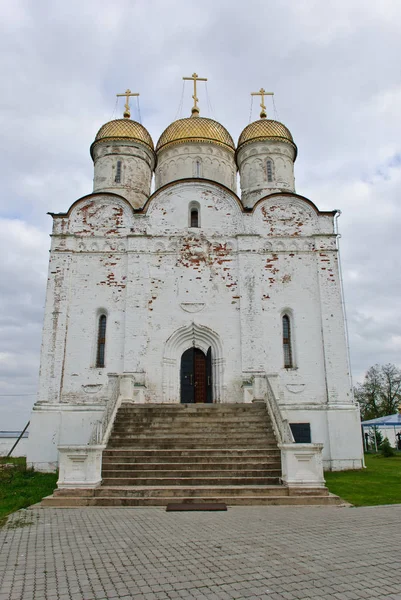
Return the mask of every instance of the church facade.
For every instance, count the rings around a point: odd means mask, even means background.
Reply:
[[[106,123],[100,129],[90,150],[94,165],[94,192],[74,202],[66,213],[54,214],[42,346],[39,390],[31,421],[28,463],[41,470],[57,469],[59,446],[89,444],[98,423],[103,419],[112,396],[136,403],[245,403],[264,400],[277,417],[290,425],[295,441],[322,445],[323,464],[330,469],[360,468],[363,464],[358,406],[354,403],[349,370],[337,247],[336,211],[321,212],[313,202],[295,192],[294,170],[297,148],[288,127],[261,114],[261,118],[245,127],[236,144],[221,123],[199,116],[196,100],[191,116],[174,122],[163,132],[155,148],[148,130],[128,116]],[[240,192],[236,189],[239,172]]]

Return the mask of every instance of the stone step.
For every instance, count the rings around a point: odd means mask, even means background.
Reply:
[[[108,469],[116,468],[121,469],[125,468],[130,469],[132,468],[145,471],[149,469],[183,469],[219,469],[223,470],[228,469],[260,469],[279,468],[281,465],[280,456],[272,457],[268,460],[255,458],[251,460],[245,460],[242,456],[239,460],[231,459],[227,459],[216,457],[208,460],[201,456],[190,461],[184,456],[168,460],[161,457],[156,461],[152,460],[144,461],[142,457],[137,458],[132,456],[122,457],[114,456],[116,457],[103,458],[103,468]]]
[[[108,507],[165,506],[173,501],[176,503],[194,503],[211,502],[224,503],[228,506],[300,506],[304,505],[329,506],[337,506],[342,504],[342,500],[335,496],[289,496],[285,495],[281,496],[223,496],[198,497],[194,496],[189,498],[185,496],[169,497],[151,497],[145,498],[123,497],[60,497],[50,496],[42,500],[42,506],[57,507],[99,506]]]
[[[102,472],[102,485],[141,485],[145,486],[166,485],[252,485],[275,485],[280,483],[281,469],[272,469],[268,471],[232,472],[217,472],[213,471],[201,472],[181,472],[177,471],[155,472],[146,472],[140,473],[129,471],[117,471],[109,470]],[[122,480],[128,483],[121,483]]]
[[[177,445],[191,443],[191,447],[195,444],[199,443],[199,447],[203,447],[207,444],[226,446],[233,449],[238,443],[239,446],[248,445],[251,441],[253,446],[258,447],[265,444],[273,446],[275,440],[265,435],[261,435],[255,436],[250,440],[248,435],[231,435],[233,436],[215,435],[159,435],[155,436],[150,434],[143,433],[139,435],[132,435],[129,433],[119,435],[113,433],[110,437],[110,442],[119,442],[126,440],[129,446],[141,446],[142,442],[153,442],[155,447],[161,444],[167,443],[171,444],[176,443]]]
[[[138,472],[153,471],[192,471],[190,472],[200,471],[204,472],[209,470],[218,471],[256,471],[266,471],[270,469],[278,469],[282,466],[279,460],[265,461],[260,463],[251,461],[238,463],[232,461],[228,463],[214,462],[181,462],[176,463],[166,462],[153,463],[145,462],[118,462],[117,461],[103,460],[103,471],[110,470],[129,470]]]
[[[197,448],[192,449],[188,448],[180,449],[130,448],[108,448],[103,451],[103,459],[116,458],[131,458],[140,460],[144,459],[157,461],[161,459],[167,461],[181,459],[189,460],[192,462],[196,461],[220,459],[218,461],[225,460],[235,460],[234,461],[259,459],[263,460],[275,456],[280,456],[280,451],[275,444],[266,449],[255,448],[254,446],[245,448],[215,448],[211,449]]]
[[[142,418],[154,417],[158,418],[162,415],[167,417],[176,419],[181,417],[194,418],[202,417],[202,415],[206,415],[214,419],[219,419],[223,416],[229,419],[234,419],[241,415],[245,415],[250,418],[262,415],[267,415],[266,407],[246,404],[239,404],[235,405],[230,408],[226,403],[224,406],[217,406],[216,404],[199,406],[200,405],[184,406],[180,405],[174,406],[169,406],[161,404],[155,405],[154,408],[148,407],[138,406],[127,407],[123,405],[119,408],[117,416],[121,415],[128,416],[133,415]]]
[[[139,404],[125,403],[123,402],[119,409],[119,413],[129,412],[146,413],[154,412],[159,414],[163,412],[177,413],[186,412],[198,412],[205,413],[209,412],[220,413],[224,413],[245,412],[249,413],[256,412],[266,412],[266,406],[264,402],[250,403],[225,403],[221,404],[211,403],[194,403],[190,404],[172,403],[157,403]]]
[[[53,495],[58,496],[118,496],[141,497],[157,497],[161,496],[173,498],[180,495],[185,497],[202,496],[207,497],[224,494],[234,496],[240,495],[255,496],[278,495],[291,495],[288,487],[279,484],[269,485],[249,485],[239,486],[217,485],[200,485],[192,486],[187,484],[180,486],[136,486],[128,485],[108,486],[104,485],[93,489],[56,489]],[[308,491],[309,495],[315,492],[320,495],[327,495],[327,491],[325,488],[313,489]],[[302,492],[304,496],[308,494]]]
[[[179,428],[172,427],[154,428],[150,427],[144,428],[132,428],[128,426],[113,428],[111,436],[119,436],[128,435],[132,437],[148,436],[157,437],[174,437],[193,438],[194,436],[198,438],[213,437],[219,436],[223,439],[237,438],[242,439],[245,437],[250,438],[255,436],[260,437],[267,437],[275,442],[275,437],[272,431],[266,428],[242,428],[240,431],[239,428],[232,429],[206,428]]]
[[[245,433],[260,432],[269,432],[274,433],[271,426],[260,422],[251,424],[247,423],[232,424],[218,423],[213,424],[196,422],[192,423],[156,423],[152,422],[147,424],[140,425],[135,422],[116,422],[113,427],[113,431],[128,430],[141,432],[144,431],[161,432],[166,431],[210,432],[216,432],[215,431],[227,433],[236,432],[240,431]]]
[[[169,469],[161,471],[159,470],[137,471],[134,469],[120,469],[108,468],[102,470],[102,478],[117,478],[148,479],[153,478],[157,479],[164,478],[176,479],[187,478],[219,478],[224,481],[228,478],[233,478],[244,477],[248,479],[254,477],[258,478],[269,477],[277,477],[281,475],[281,468],[264,469],[246,470],[217,470],[213,469],[203,470],[189,470]]]
[[[184,477],[180,478],[176,477],[171,478],[163,477],[154,478],[124,477],[103,477],[102,482],[102,486],[144,486],[148,488],[152,486],[178,487],[186,485],[191,486],[215,486],[222,485],[226,486],[267,485],[279,485],[279,476],[273,477],[228,477],[224,478],[219,476],[217,477]]]
[[[174,422],[202,420],[211,420],[214,422],[221,422],[226,421],[235,423],[242,419],[245,421],[254,422],[258,419],[264,420],[270,420],[267,412],[262,410],[250,412],[243,410],[232,412],[218,412],[214,410],[210,411],[196,411],[186,410],[179,412],[163,411],[162,409],[157,412],[121,412],[120,409],[115,417],[119,420],[125,419],[136,420],[139,422],[148,422],[152,420]]]
[[[138,447],[145,449],[149,448],[161,450],[166,450],[170,449],[175,450],[183,450],[208,449],[212,450],[221,448],[221,441],[216,440],[212,442],[206,440],[202,442],[198,441],[182,441],[170,440],[146,439],[144,440],[138,440]],[[131,448],[133,445],[133,440],[128,438],[114,439],[111,438],[108,445],[108,449],[119,448]],[[268,443],[263,441],[257,442],[253,440],[252,444],[254,448],[259,448],[262,450],[274,449],[275,447],[272,443]],[[245,441],[237,442],[227,445],[226,449],[247,449],[249,444]]]
[[[226,410],[213,407],[209,409],[185,408],[180,407],[179,409],[173,410],[166,408],[160,407],[157,409],[126,409],[120,408],[116,417],[136,418],[146,420],[155,418],[156,419],[164,418],[172,420],[201,418],[205,417],[215,420],[227,419],[236,421],[241,417],[252,420],[258,418],[269,418],[266,409],[263,407],[256,410],[247,408],[242,408],[235,410]]]
[[[247,429],[245,428],[240,431],[237,429],[230,430],[208,429],[198,429],[162,428],[158,429],[154,428],[142,428],[144,429],[126,427],[113,429],[110,437],[121,437],[125,436],[137,439],[152,437],[153,438],[161,438],[170,437],[186,439],[195,439],[214,438],[218,437],[223,440],[236,439],[251,439],[255,437],[266,439],[276,442],[276,438],[272,432],[266,429]]]
[[[260,419],[263,421],[270,421],[269,417],[266,411],[260,411],[248,412],[244,411],[230,412],[220,412],[212,411],[208,412],[192,411],[173,412],[161,410],[157,412],[118,412],[115,418],[119,421],[124,419],[131,420],[135,420],[138,422],[149,422],[154,420],[158,421],[175,422],[188,421],[186,422],[211,420],[213,422],[222,422],[226,421],[236,423],[240,421],[241,419],[245,421],[254,422]]]
[[[179,441],[194,440],[198,439],[202,441],[206,439],[215,440],[221,440],[221,443],[236,441],[251,441],[254,436],[250,436],[247,432],[239,432],[237,431],[231,434],[221,433],[217,431],[206,434],[195,432],[191,433],[183,432],[179,432],[175,433],[170,431],[165,432],[156,434],[148,430],[135,434],[128,430],[120,433],[113,431],[111,435],[111,439],[117,439],[124,437],[128,439],[139,440],[144,439],[175,440]],[[258,442],[261,439],[268,441],[275,442],[274,435],[263,432],[257,435]]]

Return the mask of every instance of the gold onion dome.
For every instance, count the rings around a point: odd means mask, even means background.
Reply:
[[[100,142],[111,141],[130,141],[142,143],[153,151],[154,147],[153,141],[148,131],[139,123],[128,118],[124,118],[122,119],[117,119],[104,124],[99,130],[91,147],[91,154],[93,157],[93,149],[96,144]]]
[[[220,145],[233,152],[235,151],[235,145],[233,139],[225,128],[219,123],[211,119],[193,115],[193,116],[175,121],[167,127],[160,137],[156,146],[156,152],[166,148],[169,146],[191,142],[200,143],[208,143]]]
[[[273,140],[271,141],[279,141],[287,143],[293,147],[295,151],[295,159],[297,155],[297,147],[294,142],[293,138],[288,128],[278,121],[261,118],[261,119],[250,124],[244,129],[239,137],[237,151],[243,146],[252,142]]]

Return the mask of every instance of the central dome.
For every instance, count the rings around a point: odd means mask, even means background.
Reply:
[[[160,137],[156,147],[156,152],[169,146],[190,142],[203,142],[220,145],[233,152],[235,151],[234,141],[226,129],[219,123],[211,119],[195,116],[190,117],[177,120],[167,127]]]

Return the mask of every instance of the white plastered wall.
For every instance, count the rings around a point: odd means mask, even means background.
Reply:
[[[106,400],[107,372],[131,374],[136,385],[143,387],[145,402],[179,402],[179,355],[192,344],[205,350],[211,344],[214,354],[214,402],[242,402],[244,397],[243,383],[260,370],[278,379],[279,403],[289,422],[310,421],[313,442],[324,442],[325,465],[338,468],[361,463],[357,409],[352,402],[346,359],[346,351],[332,214],[318,214],[312,205],[292,195],[270,196],[259,202],[253,213],[244,213],[235,194],[208,182],[192,181],[170,185],[154,195],[145,214],[135,214],[126,202],[114,196],[94,195],[74,204],[68,216],[55,218],[43,341],[39,399],[33,415],[29,463],[53,465],[57,459],[56,444],[84,443]],[[294,368],[283,369],[282,320],[283,311],[292,314]],[[101,311],[107,315],[105,368],[95,367],[97,320]],[[195,201],[200,209],[201,228],[188,227],[188,209]],[[175,335],[181,342],[168,345]],[[326,264],[326,253],[333,257]]]

